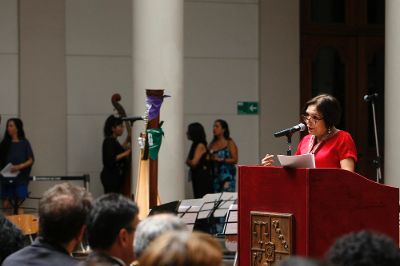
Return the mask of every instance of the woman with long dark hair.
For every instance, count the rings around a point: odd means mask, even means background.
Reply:
[[[0,165],[1,169],[11,163],[11,172],[18,173],[13,183],[11,184],[3,183],[1,196],[2,196],[4,209],[10,209],[11,207],[10,200],[17,201],[17,207],[28,195],[28,187],[30,171],[34,161],[34,155],[29,141],[26,139],[22,121],[18,118],[12,118],[7,121],[4,138],[0,144]]]
[[[214,122],[213,131],[214,137],[212,141],[209,146],[209,148],[211,155],[211,160],[213,163],[213,173],[214,177],[213,184],[213,188],[214,192],[235,192],[236,188],[236,165],[238,161],[238,150],[236,144],[230,136],[229,126],[225,120],[219,119]]]
[[[202,198],[205,194],[213,192],[212,187],[212,181],[210,165],[208,159],[208,151],[207,146],[206,135],[203,126],[199,123],[193,123],[188,126],[187,135],[188,139],[192,141],[192,144],[187,158],[186,163],[190,168],[189,173],[193,188],[194,198]]]
[[[104,193],[122,193],[123,184],[123,180],[126,172],[127,166],[127,159],[131,153],[131,149],[129,147],[128,138],[122,146],[117,138],[123,134],[124,129],[123,122],[120,118],[110,115],[107,119],[105,123],[104,130],[104,139],[102,147],[102,153],[103,169],[101,173],[101,181],[104,189]]]

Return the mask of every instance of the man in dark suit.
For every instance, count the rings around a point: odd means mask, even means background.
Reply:
[[[138,208],[135,203],[120,194],[105,194],[96,200],[90,213],[87,225],[88,240],[90,246],[93,251],[87,258],[87,263],[90,265],[98,263],[105,263],[118,266],[130,265],[134,259],[133,241],[136,227],[139,222],[138,215]]]
[[[77,265],[79,261],[69,255],[81,241],[84,233],[86,219],[92,204],[91,194],[81,187],[67,183],[63,183],[55,186],[46,191],[39,203],[39,235],[32,245],[26,247],[11,255],[3,262],[3,266],[12,266],[16,265],[21,266],[28,265],[32,266],[41,265],[49,265],[68,266]]]

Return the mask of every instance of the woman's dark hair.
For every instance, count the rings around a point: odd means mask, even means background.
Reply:
[[[207,145],[206,136],[206,132],[205,134],[204,127],[199,123],[196,122],[194,123],[189,124],[188,129],[188,135],[189,139],[195,143],[203,143],[206,145]]]
[[[341,107],[339,101],[334,97],[328,94],[322,94],[313,98],[307,102],[303,110],[303,113],[305,113],[307,108],[311,105],[315,105],[318,112],[322,114],[324,120],[327,127],[328,128],[339,124],[340,123],[341,113]]]
[[[8,126],[10,122],[14,123],[17,130],[18,139],[21,140],[25,140],[25,133],[23,127],[23,123],[21,119],[17,118],[9,118],[6,124],[6,128],[5,132],[4,137],[0,144],[0,166],[4,166],[8,155],[12,140],[11,136],[8,132]]]
[[[221,126],[223,130],[224,128],[224,138],[227,140],[231,140],[230,134],[229,127],[226,121],[222,119],[218,119],[213,123],[217,123],[218,122]],[[217,139],[215,135],[212,141],[213,142],[215,142]]]
[[[104,137],[111,137],[113,133],[112,128],[116,127],[120,125],[122,125],[123,122],[121,118],[115,117],[114,115],[110,115],[106,120],[105,122],[104,129]]]
[[[110,248],[116,239],[121,229],[125,228],[128,232],[132,232],[136,229],[132,227],[132,222],[138,214],[139,210],[137,204],[121,194],[109,193],[98,198],[94,203],[87,220],[87,230],[89,246],[93,249],[101,249],[106,250]]]

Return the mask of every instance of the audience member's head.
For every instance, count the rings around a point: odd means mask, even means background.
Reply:
[[[107,194],[100,197],[96,200],[90,213],[87,225],[88,239],[90,247],[94,250],[122,260],[125,264],[129,264],[134,260],[133,241],[136,228],[139,221],[138,216],[138,208],[136,204],[127,198],[119,194]]]
[[[346,235],[336,240],[332,247],[330,248],[325,257],[327,262],[334,266],[387,266],[400,265],[400,252],[398,246],[387,236],[364,231],[357,232]]]
[[[140,222],[138,226],[136,231],[134,243],[135,257],[139,258],[147,246],[156,238],[162,234],[171,231],[186,231],[187,227],[181,219],[171,214],[159,214],[150,216]]]
[[[291,256],[287,258],[278,263],[278,266],[321,266],[322,264],[322,263],[316,260],[311,259],[303,257],[295,256]]]
[[[4,259],[9,255],[19,250],[25,246],[24,236],[21,231],[1,214],[0,215],[0,266]]]
[[[72,249],[78,244],[79,244],[83,236],[85,223],[92,204],[92,196],[83,187],[77,186],[70,183],[63,183],[54,186],[45,192],[39,203],[39,235],[46,241],[59,244],[65,246],[73,242]],[[67,250],[71,252],[72,250]]]
[[[195,232],[193,233],[185,231],[172,231],[162,235],[153,241],[145,250],[139,260],[139,265],[144,266],[168,266],[172,265],[177,266],[218,266],[222,265],[222,250],[217,240],[210,235],[203,233]]]

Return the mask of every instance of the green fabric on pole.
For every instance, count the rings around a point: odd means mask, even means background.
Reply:
[[[149,147],[149,155],[152,160],[156,160],[158,156],[159,151],[161,146],[162,140],[163,135],[164,137],[164,133],[161,127],[162,125],[162,123],[160,123],[160,127],[159,128],[155,128],[149,129],[147,131]]]

